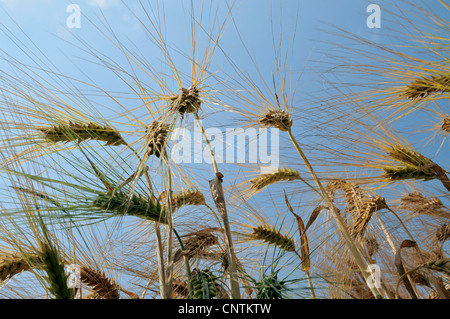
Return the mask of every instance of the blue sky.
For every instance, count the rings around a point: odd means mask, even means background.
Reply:
[[[38,57],[64,74],[79,80],[86,80],[85,73],[92,80],[106,90],[123,92],[128,90],[119,79],[106,69],[91,63],[96,60],[78,41],[84,41],[92,48],[127,68],[127,62],[124,57],[97,28],[104,29],[101,24],[105,19],[121,41],[133,48],[140,50],[148,62],[158,68],[159,50],[149,42],[148,35],[129,10],[118,0],[0,0],[0,57],[6,54],[25,63],[31,63]],[[343,44],[347,41],[336,36],[333,32],[340,28],[377,43],[395,45],[397,40],[393,34],[397,31],[408,33],[393,19],[388,17],[384,10],[386,1],[378,0],[371,1],[359,0],[237,0],[235,6],[233,16],[250,53],[256,60],[263,75],[269,78],[274,68],[271,27],[273,26],[275,37],[281,36],[283,41],[293,47],[291,71],[294,79],[301,75],[299,89],[300,95],[322,90],[320,79],[312,68],[316,62],[328,59],[330,54],[336,49],[336,44]],[[164,0],[167,17],[165,26],[170,44],[182,48],[189,44],[189,30],[185,27],[189,18],[178,0]],[[238,38],[233,24],[229,24],[220,42],[221,46],[242,71],[256,72]],[[369,4],[380,4],[382,28],[368,28],[366,22],[368,15],[366,9]],[[81,10],[81,28],[68,29],[66,22],[71,13],[66,10],[71,3],[79,5]],[[137,0],[124,1],[138,17],[144,17]],[[221,10],[218,14],[219,20],[224,18],[226,10],[225,1],[220,1]],[[220,69],[224,62],[217,50],[217,60],[214,60],[214,67]],[[438,1],[426,1],[431,8],[438,11],[441,7]],[[177,60],[187,73],[190,66],[178,55]],[[0,70],[6,72],[11,68],[0,59]],[[295,43],[292,42],[292,32],[298,14]],[[109,98],[103,99],[96,96],[100,103],[110,103]],[[302,134],[302,127],[295,126],[295,134]],[[297,159],[297,154],[293,151],[288,160]],[[299,207],[300,198],[292,206]],[[224,71],[232,74],[232,70],[225,67]],[[194,4],[201,4],[200,0],[194,0]],[[143,75],[142,80],[152,82]],[[281,20],[283,33],[279,28]],[[355,64],[361,61],[348,61]],[[269,22],[272,15],[273,25]],[[187,6],[190,1],[183,1]],[[263,203],[267,198],[261,197]],[[11,42],[11,37],[17,38]]]

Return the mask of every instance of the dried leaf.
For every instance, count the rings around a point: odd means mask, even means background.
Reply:
[[[403,264],[401,256],[401,252],[402,248],[408,248],[417,246],[415,241],[408,240],[404,240],[397,251],[395,257],[395,265],[399,274],[401,278],[406,272],[405,268]],[[409,278],[405,275],[402,280],[406,288],[413,299],[418,299],[416,294],[413,288]]]
[[[286,193],[285,194],[285,199],[287,206],[290,211],[295,217],[297,221],[301,240],[301,250],[302,266],[302,270],[307,272],[310,268],[309,248],[308,241],[306,234],[306,229],[302,220],[301,217],[294,213],[294,212],[288,200]],[[310,220],[311,222],[311,217]]]

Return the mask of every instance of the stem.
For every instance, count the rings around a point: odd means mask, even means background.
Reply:
[[[304,271],[306,275],[308,282],[308,284],[311,290],[311,295],[312,299],[316,299],[316,297],[312,282],[311,277],[309,271],[310,270],[305,270],[307,271]]]
[[[321,195],[332,214],[338,227],[348,246],[363,276],[366,281],[369,279],[369,275],[367,271],[367,262],[363,258],[358,248],[349,233],[346,227],[342,218],[339,214],[337,210],[325,189],[323,187],[321,183],[313,169],[309,161],[293,136],[290,128],[287,132],[294,146],[302,159],[310,174],[314,180],[318,187],[322,195]],[[371,287],[368,285],[374,296],[378,299],[382,298],[380,293],[375,287]]]
[[[217,173],[219,172],[214,153],[213,151],[210,143],[202,124],[200,123],[201,121],[199,117],[197,112],[196,111],[195,116],[196,120],[199,121],[199,125],[202,131],[202,133],[205,139],[210,151],[213,162],[214,172]]]
[[[161,237],[161,233],[159,227],[159,223],[155,221],[155,230],[157,241],[157,252],[158,268],[160,287],[160,294],[162,298],[165,298],[167,292],[166,291],[166,286],[167,288],[166,281],[165,270],[163,254],[163,247]]]
[[[172,294],[173,266],[174,262],[173,257],[173,213],[173,208],[172,203],[173,205],[172,190],[172,181],[171,170],[169,164],[167,165],[168,175],[168,179],[167,202],[168,224],[167,233],[168,237],[167,260],[168,265],[166,273],[166,299],[170,299]],[[164,155],[164,159],[168,162],[167,154],[165,151]]]
[[[211,194],[213,195],[216,206],[222,218],[225,232],[224,241],[226,250],[228,254],[229,274],[230,275],[229,282],[231,294],[231,298],[236,299],[240,299],[240,292],[237,271],[235,256],[234,254],[232,240],[231,231],[228,218],[221,180],[218,176],[219,174],[223,176],[219,171],[213,150],[199,117],[197,111],[194,116],[198,122],[210,151],[213,162],[213,164],[215,175],[214,179],[210,181]]]

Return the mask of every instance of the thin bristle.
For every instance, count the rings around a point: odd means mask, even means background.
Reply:
[[[292,169],[279,169],[272,173],[263,174],[257,177],[250,180],[251,185],[250,189],[260,190],[272,184],[276,183],[280,181],[285,181],[302,180],[302,179],[297,171]]]
[[[273,244],[286,251],[290,251],[295,252],[295,244],[292,238],[282,234],[277,230],[273,228],[270,228],[266,226],[260,226],[253,228],[253,232],[251,238],[255,240],[261,240],[268,243]]]
[[[112,280],[106,277],[104,273],[100,271],[93,269],[89,267],[83,266],[80,270],[80,281],[86,284],[100,297],[104,299],[119,299],[120,293],[120,287]]]
[[[282,131],[289,131],[292,125],[292,121],[288,113],[284,111],[280,110],[271,110],[259,119],[259,123],[264,127],[273,127],[278,129]]]
[[[97,140],[106,142],[106,145],[126,145],[126,143],[123,139],[118,131],[108,126],[102,126],[91,122],[86,124],[69,122],[66,124],[61,124],[50,127],[38,128],[43,133],[46,140],[52,142],[68,142],[75,141],[80,142],[90,140]]]

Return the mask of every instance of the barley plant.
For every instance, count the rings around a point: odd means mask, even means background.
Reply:
[[[27,9],[17,2],[2,1],[0,68],[0,197],[0,298],[118,299],[450,299],[450,200],[449,153],[450,115],[450,4],[446,1],[383,1],[382,28],[359,31],[323,24],[314,42],[305,39],[310,5],[300,1],[268,1],[252,2],[244,0],[208,1],[135,1],[81,1],[78,7],[68,3],[53,5],[67,15],[57,33],[58,48],[50,47],[22,27],[23,17],[12,13],[50,5],[47,1],[36,1]],[[235,141],[222,136],[230,128],[245,135],[235,151]],[[366,28],[366,21],[359,16],[358,29]],[[192,142],[188,149],[179,140]],[[318,46],[309,51],[309,42]]]

